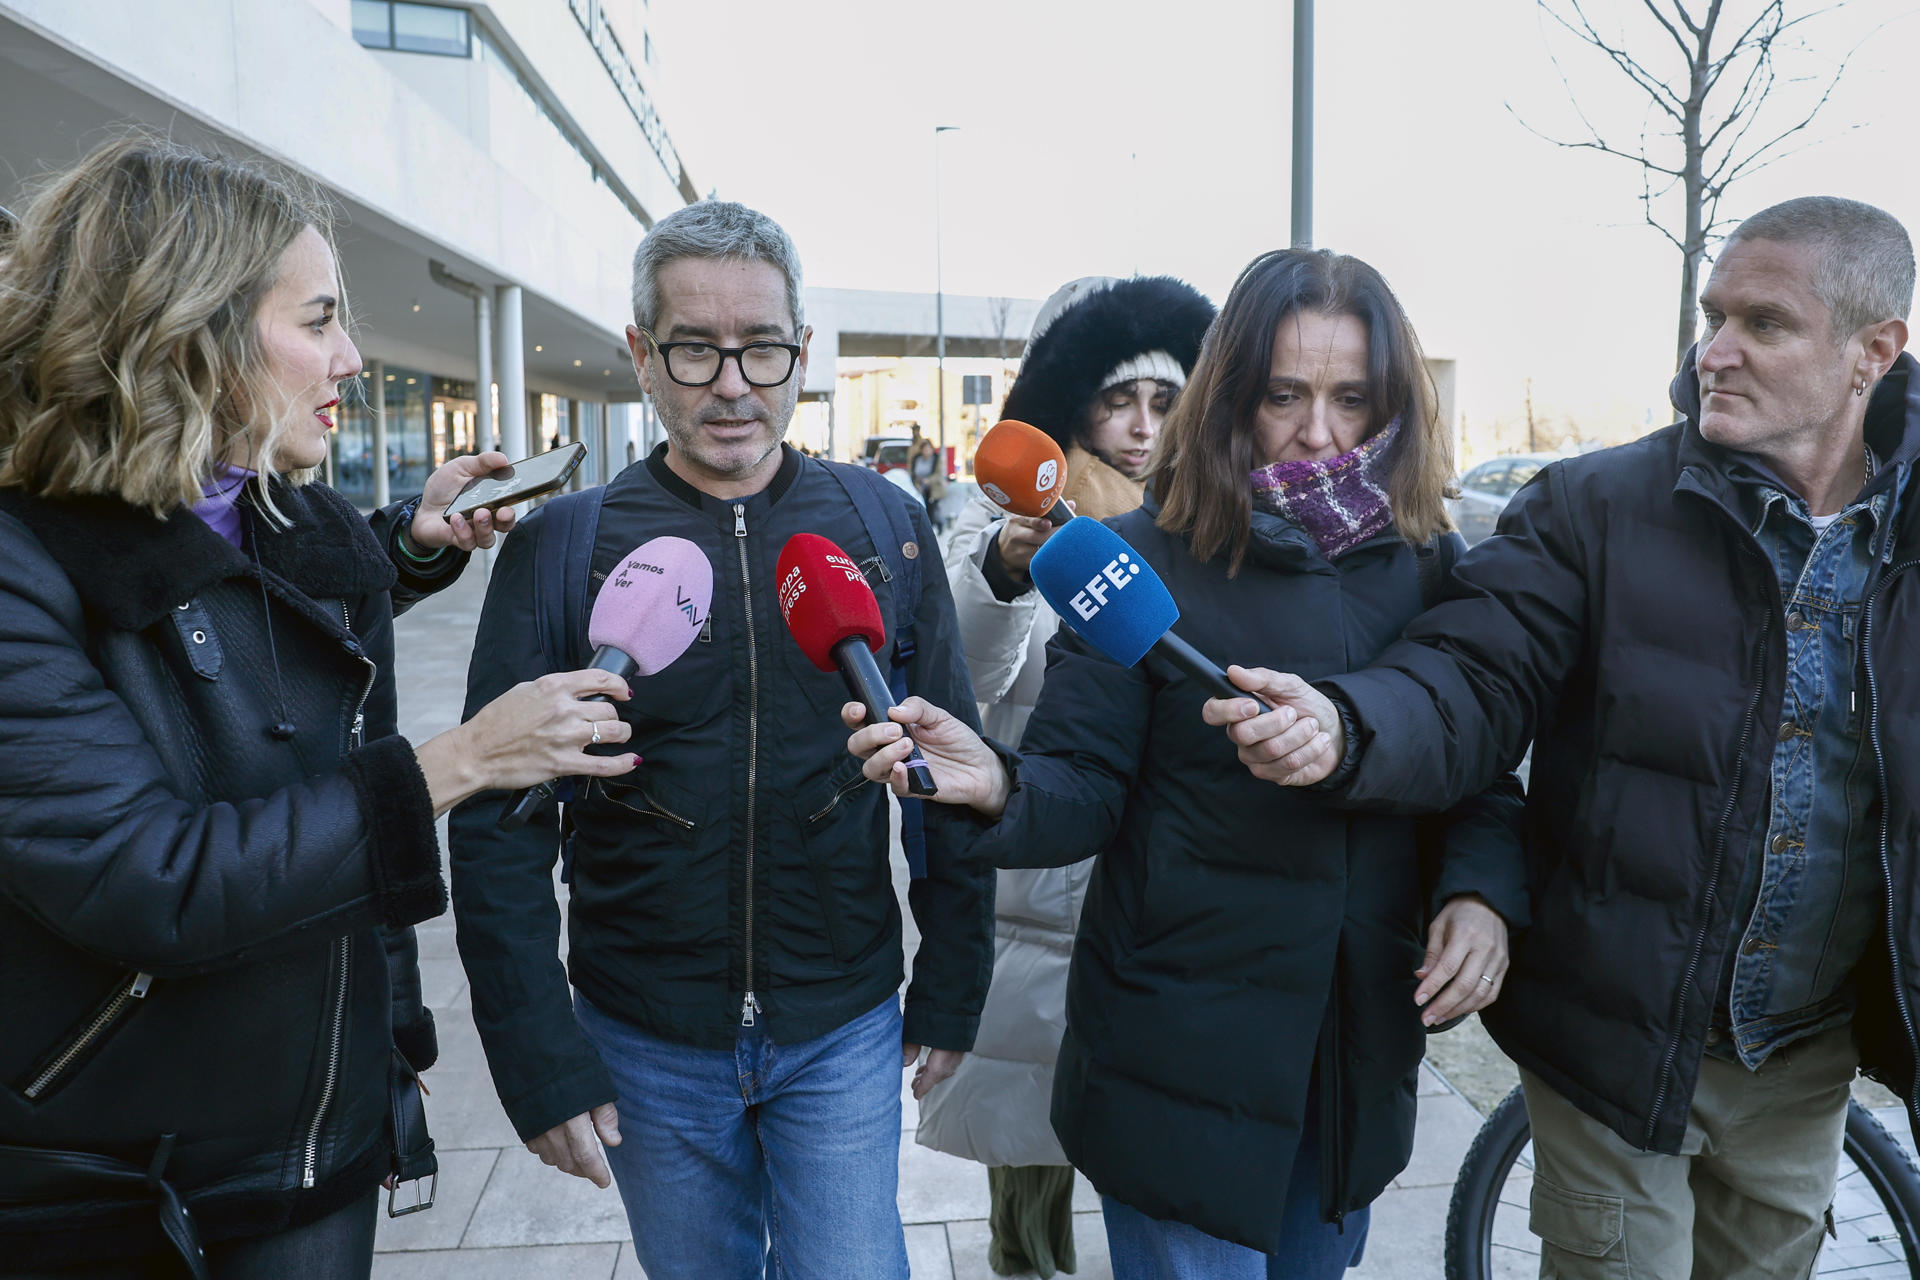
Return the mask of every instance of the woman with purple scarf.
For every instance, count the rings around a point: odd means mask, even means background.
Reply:
[[[904,789],[905,724],[935,771],[941,802],[972,805],[988,822],[980,852],[1003,865],[1063,865],[1097,854],[1073,956],[1051,1117],[1066,1154],[1101,1193],[1115,1280],[1334,1278],[1361,1259],[1372,1201],[1405,1166],[1413,1148],[1415,1076],[1428,1030],[1492,1003],[1507,965],[1507,931],[1527,923],[1519,838],[1521,790],[1512,775],[1447,814],[1353,813],[1254,775],[1220,725],[1239,718],[1244,702],[1216,699],[1157,654],[1123,669],[1064,629],[1051,641],[1046,680],[1018,753],[983,740],[941,709],[910,698],[887,725],[858,728],[848,745],[871,777]],[[1356,258],[1300,248],[1263,254],[1241,273],[1157,441],[1143,507],[1108,522],[1159,574],[1181,608],[1176,630],[1252,689],[1257,666],[1320,678],[1367,665],[1439,591],[1461,544],[1442,506],[1452,476],[1447,434],[1414,332],[1384,279]],[[1302,722],[1283,738],[1285,751],[1308,750],[1322,728]]]

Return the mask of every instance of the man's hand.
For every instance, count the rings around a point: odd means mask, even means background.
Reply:
[[[615,1146],[621,1143],[616,1105],[608,1102],[573,1118],[526,1143],[527,1148],[545,1163],[567,1173],[588,1179],[601,1189],[609,1188],[612,1180],[601,1146]]]
[[[1023,579],[1028,577],[1030,564],[1034,555],[1052,533],[1054,526],[1044,518],[1030,518],[1009,513],[1003,521],[997,536],[1001,565],[1011,574]]]
[[[888,783],[896,795],[907,795],[905,759],[917,743],[939,790],[930,799],[943,803],[970,806],[987,818],[997,819],[1004,810],[1011,783],[1000,759],[966,723],[915,695],[891,709],[891,723],[864,727],[867,712],[860,702],[844,703],[841,718],[848,727],[857,730],[848,740],[848,753],[865,761],[863,772],[869,780]],[[901,726],[911,726],[914,735],[909,740]]]
[[[1423,1006],[1422,1023],[1429,1027],[1489,1006],[1498,998],[1509,963],[1508,932],[1503,918],[1477,894],[1463,894],[1450,898],[1430,926],[1426,955],[1415,975],[1422,979],[1414,997],[1416,1005]]]
[[[442,514],[468,482],[509,464],[509,458],[498,450],[453,458],[433,472],[427,481],[410,527],[401,533],[423,553],[454,545],[465,552],[494,545],[496,533],[511,530],[516,518],[512,506],[476,511],[469,517],[455,514],[449,521]]]
[[[1237,745],[1239,758],[1256,777],[1287,786],[1303,786],[1321,781],[1336,770],[1347,748],[1339,714],[1330,699],[1297,676],[1263,669],[1230,666],[1226,673],[1235,685],[1255,696],[1248,699],[1207,699],[1202,712],[1206,724],[1226,727],[1229,739]]]
[[[965,1055],[964,1052],[934,1048],[928,1050],[925,1062],[921,1063],[913,1078],[912,1093],[916,1101],[922,1100],[933,1087],[951,1076]],[[903,1041],[903,1056],[902,1069],[913,1067],[919,1059],[921,1046]]]

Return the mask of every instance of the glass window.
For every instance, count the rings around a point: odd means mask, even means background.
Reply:
[[[373,48],[392,48],[391,17],[391,6],[388,0],[351,0],[353,37],[361,45]]]
[[[393,5],[393,48],[403,51],[463,57],[469,56],[468,14],[464,9],[396,1]]]

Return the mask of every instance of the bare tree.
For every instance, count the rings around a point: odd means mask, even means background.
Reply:
[[[1781,53],[1807,52],[1797,29],[1810,20],[1843,7],[1845,0],[1791,16],[1785,0],[1765,0],[1746,25],[1722,24],[1724,0],[1639,0],[1653,22],[1643,42],[1650,48],[1630,48],[1627,34],[1605,35],[1587,14],[1593,0],[1536,0],[1544,17],[1601,55],[1644,96],[1647,104],[1637,145],[1625,145],[1596,126],[1557,59],[1549,52],[1587,136],[1567,140],[1529,129],[1559,146],[1596,151],[1628,161],[1641,169],[1643,218],[1681,252],[1682,266],[1679,288],[1676,362],[1682,361],[1695,339],[1698,278],[1709,240],[1732,222],[1721,217],[1720,205],[1732,185],[1792,151],[1788,141],[1807,129],[1830,98],[1852,51],[1828,75],[1787,77],[1778,65]],[[1810,106],[1801,94],[1797,110],[1766,109],[1777,86],[1809,83],[1817,88]],[[1678,191],[1682,204],[1677,232],[1667,197]]]
[[[1008,297],[993,296],[987,299],[989,317],[993,325],[998,341],[998,355],[1003,362],[1006,358],[1006,345],[1012,300]]]

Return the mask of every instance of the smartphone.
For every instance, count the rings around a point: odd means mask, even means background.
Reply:
[[[445,511],[445,516],[468,515],[481,509],[505,506],[553,491],[564,485],[585,457],[586,444],[577,442],[515,463],[468,482]]]

